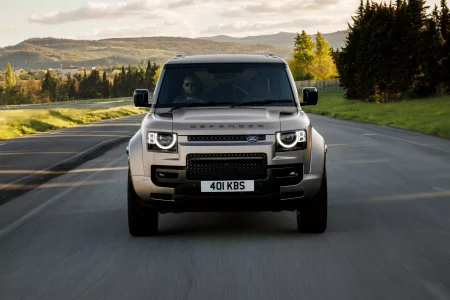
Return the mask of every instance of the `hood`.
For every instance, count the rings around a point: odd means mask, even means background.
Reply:
[[[185,109],[174,111],[172,115],[173,121],[172,130],[180,135],[194,135],[237,134],[273,134],[280,129],[280,110],[270,110],[266,108],[209,108],[205,109],[200,108],[192,109]]]

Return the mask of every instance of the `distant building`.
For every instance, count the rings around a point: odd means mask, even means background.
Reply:
[[[86,70],[86,72],[91,72],[97,68],[95,67],[83,67],[81,68],[83,71]]]
[[[63,75],[74,75],[78,73],[80,68],[76,66],[64,66],[61,68],[57,69],[57,73]]]

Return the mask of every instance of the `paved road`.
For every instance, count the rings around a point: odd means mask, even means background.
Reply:
[[[74,102],[69,102],[65,104],[49,104],[35,105],[13,106],[5,107],[0,105],[0,110],[22,110],[39,109],[43,109],[66,108],[108,108],[117,106],[121,106],[125,104],[133,104],[132,99],[125,102],[110,102],[104,103],[98,102],[100,103],[82,104]]]
[[[78,126],[19,138],[0,141],[0,205],[37,184],[56,176],[58,172],[65,172],[73,168],[84,157],[88,156],[93,157],[105,147],[111,147],[119,142],[129,139],[139,128],[145,113],[129,117],[98,122],[87,125]],[[39,170],[46,170],[45,172],[36,174]]]
[[[329,230],[324,235],[304,235],[296,233],[294,213],[216,213],[168,214],[161,217],[161,236],[146,238],[133,238],[128,235],[126,213],[126,157],[123,151],[124,144],[89,162],[0,207],[0,295],[2,300],[17,299],[293,299],[341,299],[450,300],[450,141],[391,129],[312,116],[314,125],[326,138],[329,146],[328,173],[330,200]]]

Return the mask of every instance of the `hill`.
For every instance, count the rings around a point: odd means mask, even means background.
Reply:
[[[277,46],[256,44],[251,46],[239,43],[177,37],[143,37],[141,38],[117,38],[98,40],[80,40],[49,38],[34,38],[26,40],[16,45],[3,48],[0,48],[0,66],[4,66],[8,60],[15,68],[34,69],[58,68],[62,65],[93,66],[99,65],[104,66],[135,64],[148,59],[161,64],[177,54],[189,55],[196,54],[233,53],[267,54],[272,53],[285,59],[289,58],[293,49],[288,46]]]
[[[249,36],[240,38],[224,35],[220,35],[209,37],[202,37],[198,39],[200,39],[221,42],[225,42],[238,43],[244,45],[250,45],[265,44],[274,46],[287,47],[293,47],[295,39],[297,33],[289,32],[280,32],[276,34],[265,35]],[[345,30],[335,32],[323,34],[329,43],[332,48],[339,48],[344,47],[344,41],[348,31]],[[316,34],[310,36],[315,39]]]

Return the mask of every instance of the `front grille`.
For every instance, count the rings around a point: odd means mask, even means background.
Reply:
[[[242,180],[246,179],[250,180],[265,179],[267,178],[267,155],[264,153],[245,153],[239,154],[219,153],[217,154],[191,154],[187,155],[187,163],[186,178],[189,180]]]
[[[263,140],[267,139],[265,135],[197,135],[193,136],[188,136],[188,141],[247,141],[248,136],[256,136],[259,140]]]

